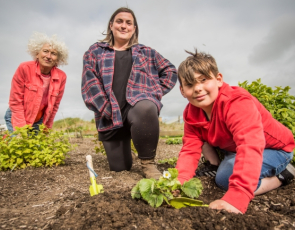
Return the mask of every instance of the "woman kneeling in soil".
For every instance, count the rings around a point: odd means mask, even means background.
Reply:
[[[39,131],[39,125],[43,123],[48,128],[52,128],[54,118],[59,107],[59,105],[63,95],[66,81],[66,74],[56,67],[59,65],[63,65],[67,64],[68,50],[64,43],[57,40],[55,36],[51,38],[47,37],[47,35],[40,33],[34,33],[28,44],[28,51],[35,61],[29,61],[20,64],[13,77],[11,87],[9,102],[9,107],[6,112],[5,119],[8,130],[11,132],[17,127],[21,127],[25,125],[31,125],[35,131]]]
[[[167,94],[174,86],[177,80],[177,76],[175,66],[153,49],[144,45],[138,43],[138,36],[139,30],[135,15],[132,10],[122,7],[115,11],[109,20],[107,34],[105,39],[92,45],[84,55],[82,83],[82,96],[87,107],[95,113],[96,126],[99,133],[99,140],[102,141],[106,152],[109,165],[111,171],[117,171],[130,170],[132,166],[131,143],[132,138],[134,145],[138,152],[138,156],[141,161],[143,171],[146,178],[158,178],[162,175],[157,169],[154,161],[159,135],[159,126],[158,115],[162,106],[160,101],[163,95]]]

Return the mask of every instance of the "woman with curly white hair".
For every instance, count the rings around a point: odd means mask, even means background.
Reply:
[[[29,41],[28,46],[28,51],[35,61],[22,62],[17,69],[12,79],[9,103],[9,107],[5,115],[5,119],[8,130],[12,132],[17,127],[21,127],[27,124],[32,126],[37,132],[39,129],[39,125],[43,123],[47,128],[51,128],[57,111],[64,92],[66,80],[66,74],[61,70],[57,68],[58,65],[67,65],[68,54],[68,50],[64,43],[58,40],[55,35],[50,38],[45,34],[35,32]]]

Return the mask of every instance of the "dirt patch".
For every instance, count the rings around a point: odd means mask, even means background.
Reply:
[[[226,212],[194,207],[177,210],[164,206],[156,209],[151,207],[142,200],[133,200],[130,195],[131,189],[142,177],[139,161],[135,161],[132,170],[118,173],[109,171],[108,164],[106,157],[100,154],[94,154],[92,140],[87,138],[83,139],[73,139],[72,141],[78,144],[78,148],[70,153],[65,165],[53,168],[32,168],[10,172],[0,172],[0,229],[138,229],[295,229],[295,181],[287,186],[257,197],[251,202],[246,215],[231,214]],[[90,184],[84,156],[89,154],[93,155],[95,171],[98,175],[97,182],[104,186],[105,193],[90,197],[88,188]],[[208,204],[215,199],[222,197],[224,192],[215,186],[213,179],[202,176],[201,180],[204,188],[203,194],[199,198]],[[181,145],[166,145],[164,140],[160,140],[157,152],[157,159],[163,159],[177,156]],[[158,168],[162,170],[169,168],[168,164],[163,165],[159,164]]]

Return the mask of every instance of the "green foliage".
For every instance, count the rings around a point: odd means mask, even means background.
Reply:
[[[0,140],[0,147],[1,151],[0,158],[0,170],[19,169],[25,168],[29,166],[38,167],[47,166],[51,167],[63,164],[68,152],[76,146],[71,145],[68,140],[68,137],[64,136],[63,132],[54,132],[51,130],[46,129],[46,127],[42,124],[40,127],[40,131],[36,134],[31,127],[27,125],[21,128],[17,128],[13,133],[6,132],[7,136],[3,139]]]
[[[98,146],[94,146],[94,149],[97,154],[100,153],[103,155],[106,155],[106,152],[104,147],[102,141],[99,141],[96,137],[96,139],[92,141],[96,144],[98,144]],[[97,137],[97,133],[95,136]]]
[[[159,164],[163,164],[167,163],[172,166],[175,167],[178,159],[177,157],[172,157],[174,158],[163,159],[158,161]]]
[[[173,207],[178,208],[186,206],[196,206],[197,202],[202,207],[202,201],[198,201],[189,199],[187,198],[191,198],[193,199],[199,197],[203,189],[202,185],[199,179],[195,178],[192,179],[182,185],[177,179],[178,175],[177,169],[173,168],[169,168],[167,173],[166,170],[163,175],[159,180],[151,179],[142,179],[132,188],[131,195],[133,199],[137,198],[138,199],[142,198],[146,201],[153,207],[157,207],[161,206],[164,200],[168,205],[172,205]],[[177,199],[186,197],[187,199],[183,200]],[[193,205],[188,205],[191,203]]]
[[[247,81],[238,84],[245,89],[252,95],[257,98],[272,115],[276,119],[292,131],[294,137],[295,139],[295,97],[289,94],[290,87],[288,85],[284,88],[276,86],[275,89],[273,89],[261,83],[261,79],[256,80],[258,81],[254,81],[249,85]],[[295,164],[295,154],[291,163]]]
[[[182,138],[169,138],[166,140],[166,144],[170,145],[177,144],[182,144]]]
[[[176,198],[175,198],[169,201],[171,206],[172,206],[177,209],[183,208],[184,207],[193,206],[197,206],[208,207],[208,205],[204,205],[202,201],[198,200],[196,200],[184,197],[178,197]]]
[[[67,128],[71,126],[77,126],[80,122],[84,121],[79,118],[67,118],[59,120],[58,120],[54,122],[53,127],[55,129],[60,129]]]

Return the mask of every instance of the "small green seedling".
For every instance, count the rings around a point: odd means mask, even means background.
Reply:
[[[86,158],[87,164],[88,170],[89,168],[90,180],[91,184],[89,188],[90,194],[92,196],[97,195],[104,192],[103,190],[103,186],[99,184],[99,186],[96,182],[96,179],[95,179],[97,175],[96,174],[93,170],[92,156],[91,155],[87,155]]]
[[[200,179],[193,178],[186,182],[184,182],[182,186],[177,178],[178,176],[178,170],[174,168],[169,168],[168,171],[164,171],[163,176],[159,180],[151,179],[144,179],[140,180],[132,190],[131,195],[133,199],[137,198],[137,200],[141,198],[149,203],[153,207],[158,207],[162,205],[164,201],[169,205],[177,209],[185,207],[192,206],[208,207],[208,205],[204,205],[202,201],[195,200],[201,193],[203,189]]]

